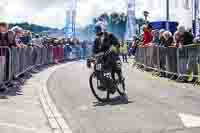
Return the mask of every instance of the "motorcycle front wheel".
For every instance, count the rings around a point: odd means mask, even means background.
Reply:
[[[110,99],[110,95],[109,91],[105,88],[99,88],[100,84],[100,81],[97,79],[96,74],[97,73],[93,72],[90,77],[89,80],[89,84],[92,92],[96,99],[101,102],[108,102]]]

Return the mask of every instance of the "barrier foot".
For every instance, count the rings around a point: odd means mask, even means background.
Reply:
[[[4,84],[2,84],[0,87],[0,97],[1,99],[5,99],[6,97],[7,92],[8,94],[9,88]]]
[[[173,80],[176,75],[172,75],[170,78],[170,80]]]
[[[161,73],[157,71],[155,71],[154,75],[159,77]]]
[[[137,63],[135,63],[137,62],[133,63],[132,67],[137,67]]]
[[[19,79],[16,79],[12,80],[7,84],[8,88],[17,87],[21,86],[20,85],[20,84],[17,80]]]
[[[184,77],[181,75],[180,74],[176,80],[178,82],[184,82],[184,78],[183,80]]]
[[[19,85],[23,85],[25,83],[25,79],[23,78],[18,78],[17,81],[19,84]]]
[[[34,67],[31,71],[31,73],[35,73],[34,74],[41,72],[35,68]]]
[[[157,73],[157,71],[153,71],[152,74],[152,76],[157,76],[158,71]]]
[[[139,69],[143,72],[145,72],[145,68],[141,68]]]
[[[25,73],[23,78],[28,79],[32,77],[32,76],[31,72],[27,72]]]
[[[195,79],[194,83],[192,84],[195,86],[196,86],[200,83],[198,83],[198,79]]]

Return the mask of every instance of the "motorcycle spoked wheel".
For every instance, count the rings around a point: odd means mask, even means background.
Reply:
[[[114,81],[117,86],[117,91],[121,96],[125,96],[126,94],[125,80],[124,79],[120,80],[120,78],[118,74],[116,73],[114,73],[115,79],[115,81]]]
[[[93,94],[98,101],[103,102],[110,102],[111,98],[110,100],[110,95],[112,94],[109,90],[103,91],[101,91],[99,92],[98,86],[96,86],[94,85],[95,81],[97,83],[98,81],[96,75],[96,74],[97,73],[93,72],[90,77],[89,81],[90,87],[92,91]],[[117,84],[117,91],[121,96],[125,96],[126,95],[125,82],[124,80],[118,80],[120,79],[118,74],[116,72],[115,75],[115,84]],[[101,93],[103,93],[103,96],[100,94]]]
[[[98,82],[97,84],[98,80],[96,76],[96,74],[97,73],[93,72],[90,77],[89,80],[89,84],[92,92],[96,99],[101,102],[109,102],[110,100],[110,92],[106,90],[107,91],[100,91],[98,88]],[[95,85],[96,82],[96,87]]]

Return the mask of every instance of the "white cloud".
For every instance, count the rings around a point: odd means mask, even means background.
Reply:
[[[72,3],[72,0],[0,0],[0,16],[2,16],[7,20],[13,22],[26,21],[48,26],[57,27],[62,28],[65,24],[65,10],[67,7],[71,7]],[[125,12],[126,14],[126,0],[79,0],[77,15],[77,22],[78,24],[83,25],[87,24],[91,22],[92,18],[104,12],[113,12],[111,11]],[[161,20],[165,19],[165,0],[136,0],[136,16],[141,17],[143,17],[142,13],[145,9],[146,10],[150,12],[149,20]],[[177,20],[178,20],[175,14],[174,15],[175,10],[173,13],[172,11],[172,19]],[[178,13],[181,14],[181,11],[176,12]],[[175,0],[170,0],[173,1]],[[180,14],[179,16],[180,19]]]

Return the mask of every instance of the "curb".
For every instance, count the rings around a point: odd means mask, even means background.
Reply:
[[[72,64],[74,62],[69,62],[71,63],[67,63],[60,65],[48,68],[48,69],[43,72],[42,72],[39,74],[41,78],[40,80],[40,84],[39,85],[41,86],[40,95],[40,101],[44,112],[47,118],[51,128],[53,132],[54,133],[72,133],[71,129],[69,127],[63,117],[57,109],[55,104],[51,98],[49,94],[47,89],[47,85],[46,85],[49,78],[56,70],[67,66],[68,65]]]

